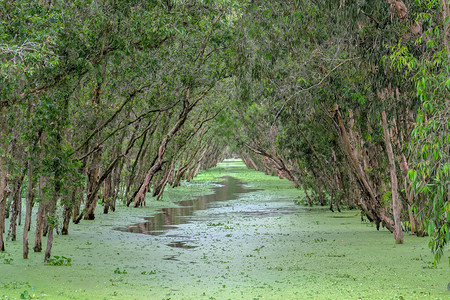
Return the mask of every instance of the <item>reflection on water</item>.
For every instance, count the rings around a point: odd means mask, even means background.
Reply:
[[[189,221],[189,217],[193,215],[194,211],[208,209],[210,202],[232,200],[237,199],[238,194],[246,193],[254,191],[256,189],[250,189],[245,187],[243,182],[231,176],[224,176],[222,181],[218,182],[221,186],[213,188],[214,193],[210,195],[201,196],[192,200],[176,202],[180,207],[172,208],[165,208],[155,215],[151,217],[143,218],[147,221],[140,223],[131,225],[124,227],[116,228],[116,230],[127,232],[138,233],[152,235],[159,235],[163,234],[172,228],[176,228],[176,225],[188,223]]]
[[[174,248],[192,249],[199,247],[194,245],[189,245],[188,242],[189,241],[177,241],[167,244],[167,245]]]

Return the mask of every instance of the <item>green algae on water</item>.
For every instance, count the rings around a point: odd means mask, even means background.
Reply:
[[[71,225],[68,236],[55,236],[53,255],[71,259],[71,266],[52,266],[43,263],[43,254],[31,252],[28,261],[21,258],[21,242],[6,242],[7,252],[0,255],[0,299],[40,298],[47,299],[289,299],[449,299],[450,293],[447,288],[450,280],[448,264],[441,263],[432,269],[428,263],[434,259],[427,246],[428,239],[406,236],[404,245],[396,245],[390,233],[385,230],[376,231],[370,223],[361,223],[358,210],[333,213],[322,207],[303,207],[293,203],[302,195],[290,182],[247,169],[240,160],[229,160],[210,170],[203,171],[191,182],[174,189],[168,188],[162,201],[155,201],[149,196],[146,207],[135,209],[120,205],[114,213],[103,215],[99,206],[95,221],[83,221],[77,225]],[[181,224],[159,236],[154,236],[115,231],[114,228],[140,222],[146,217],[156,214],[162,207],[177,207],[176,202],[208,194],[222,176],[232,176],[246,183],[247,188],[259,189],[240,195],[235,199],[216,203],[208,209],[197,211],[186,224]]]

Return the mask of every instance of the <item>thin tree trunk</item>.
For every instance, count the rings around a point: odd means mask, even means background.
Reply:
[[[147,173],[145,177],[144,181],[134,199],[133,206],[134,207],[142,206],[145,199],[145,195],[148,189],[150,183],[154,176],[161,168],[164,162],[163,159],[166,149],[167,145],[172,137],[183,125],[187,119],[189,113],[198,101],[203,98],[205,94],[197,99],[195,103],[191,105],[189,103],[189,88],[186,95],[187,101],[184,102],[183,110],[179,116],[177,121],[174,125],[165,136],[162,141],[159,147],[158,152],[157,158],[155,162]]]
[[[69,203],[64,206],[63,215],[63,226],[61,231],[61,235],[68,235],[69,231],[68,233],[71,218],[72,214],[72,209]]]
[[[338,172],[340,172],[337,166],[337,160],[336,155],[334,150],[332,150],[333,171],[332,171],[334,179],[336,186],[336,192],[334,195],[336,199],[335,198],[335,203],[339,213],[340,212],[341,212],[339,203],[341,199],[343,189],[342,186],[342,181],[339,175],[340,173]],[[332,188],[332,193],[334,193],[334,191]]]
[[[103,186],[103,192],[104,210],[104,214],[108,214],[110,206],[112,199],[112,175],[114,174],[110,174],[105,180]]]
[[[97,196],[92,197],[93,193],[98,194],[94,190],[98,184],[101,152],[100,148],[99,150],[94,152],[92,159],[91,165],[88,171],[88,181],[87,186],[86,203],[85,203],[87,210],[86,214],[84,216],[84,220],[95,220],[95,211],[97,203]]]
[[[156,200],[158,201],[161,197],[164,191],[165,187],[169,181],[170,178],[172,173],[173,173],[174,169],[175,162],[173,160],[172,163],[168,172],[166,176],[165,177],[163,184],[157,196]]]
[[[78,187],[73,187],[72,189],[72,193],[70,194],[70,198],[65,201],[67,201],[64,206],[63,215],[63,226],[61,230],[61,234],[64,235],[68,235],[68,233],[70,222],[72,216],[73,210],[77,197],[77,193]]]
[[[190,172],[186,180],[188,182],[190,182],[192,179],[193,178],[197,176],[201,166],[201,162],[198,162],[194,167],[192,170],[192,172]]]
[[[449,21],[450,15],[450,11],[449,0],[441,0],[442,10],[443,8],[442,14],[442,18],[444,22],[444,28],[443,39],[445,50],[446,50],[448,59],[450,60],[450,39],[449,41],[450,33],[450,24],[449,26],[450,20]]]
[[[333,189],[331,190],[330,201],[330,205],[329,209],[333,212],[334,212],[333,206],[334,196],[335,193]]]
[[[33,176],[34,171],[34,167],[31,158],[28,162],[28,173],[27,175],[28,179],[26,199],[26,207],[25,222],[23,236],[23,258],[26,259],[28,258],[29,249],[28,238],[28,234],[30,227],[31,223],[32,205],[34,198],[34,184],[35,182]]]
[[[49,204],[49,212],[48,216],[53,222],[49,223],[48,226],[48,232],[47,245],[44,257],[44,262],[46,262],[50,259],[53,242],[54,231],[56,224],[56,217],[55,213],[56,209],[56,205],[59,197],[60,192],[60,188],[58,184],[55,184],[55,187],[54,194]]]
[[[403,244],[403,233],[401,225],[401,216],[402,204],[398,194],[398,182],[395,163],[394,154],[392,148],[391,142],[390,133],[387,126],[387,120],[386,113],[383,109],[381,116],[382,116],[382,124],[383,128],[386,147],[386,151],[388,156],[391,181],[391,187],[393,207],[394,225],[394,237],[397,244]]]
[[[109,207],[114,213],[115,209],[115,205],[118,197],[120,193],[120,187],[122,170],[124,165],[124,160],[122,157],[120,160],[114,168],[114,169],[111,174],[111,200],[109,206]],[[116,156],[119,156],[121,152],[121,146],[117,145],[116,148]],[[120,145],[122,145],[125,135],[125,130],[124,133],[120,138]]]
[[[121,175],[124,164],[124,162],[122,158],[121,160],[117,166],[116,166],[112,175],[112,198],[110,204],[110,208],[114,213],[116,205],[116,202],[119,196],[120,192]]]
[[[72,221],[75,223],[80,212],[81,207],[82,197],[77,195],[75,199],[74,200],[74,206],[72,212]],[[81,195],[82,189],[83,188],[77,187],[74,189]]]
[[[308,193],[307,189],[306,184],[304,184],[302,185],[305,193],[305,195],[307,199],[308,204],[309,206],[313,206],[313,202]]]
[[[0,250],[1,252],[5,251],[4,237],[3,237],[5,230],[5,217],[6,203],[9,192],[10,192],[8,184],[8,177],[9,177],[8,173],[4,165],[0,165],[0,167],[5,168],[1,171],[0,180]]]
[[[259,171],[259,169],[257,165],[256,165],[254,161],[251,157],[251,155],[248,155],[248,159],[253,167],[256,171]]]
[[[25,176],[26,168],[25,169],[22,175],[15,180],[14,185],[12,208],[12,212],[11,216],[9,234],[8,234],[11,238],[12,241],[16,241],[17,235],[17,223],[22,204],[21,198],[21,194],[23,181]]]
[[[199,159],[195,162],[186,179],[187,182],[191,182],[190,181],[193,177],[197,176],[201,163],[204,159],[208,150],[211,147],[207,146],[202,153]]]
[[[251,169],[251,166],[248,162],[244,155],[240,155],[242,160],[248,169]]]
[[[45,221],[46,209],[46,203],[45,196],[43,191],[44,187],[46,184],[46,178],[45,178],[41,175],[40,174],[39,181],[39,199],[40,197],[39,205],[36,217],[36,222],[35,241],[34,252],[41,252],[42,250],[42,237],[43,229]]]

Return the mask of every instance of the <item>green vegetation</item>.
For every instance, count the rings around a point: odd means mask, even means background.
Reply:
[[[84,222],[74,226],[71,235],[55,237],[55,252],[63,253],[72,259],[72,267],[55,267],[42,264],[40,253],[31,253],[28,260],[21,259],[19,243],[6,243],[14,259],[14,265],[2,265],[0,276],[0,296],[7,295],[9,299],[18,298],[26,290],[42,299],[85,299],[88,294],[92,299],[115,298],[195,299],[212,297],[217,299],[290,298],[392,299],[402,296],[406,299],[415,298],[445,299],[448,295],[448,264],[432,265],[433,257],[428,249],[426,239],[405,234],[405,243],[400,245],[393,244],[388,230],[382,229],[378,233],[370,222],[361,222],[359,211],[346,211],[338,214],[321,207],[298,206],[291,201],[300,194],[289,182],[260,172],[246,170],[242,162],[234,160],[221,164],[216,168],[203,172],[190,183],[183,183],[180,188],[192,196],[205,194],[205,187],[215,187],[207,181],[220,181],[219,177],[231,174],[260,190],[240,195],[238,199],[224,202],[218,207],[221,211],[198,211],[197,220],[179,227],[176,232],[182,236],[189,236],[196,249],[183,249],[166,246],[178,237],[151,236],[119,232],[111,229],[142,221],[142,216],[152,215],[162,205],[171,206],[171,201],[177,201],[178,189],[168,189],[163,201],[153,201],[139,210],[119,205],[114,216],[101,214],[101,206],[94,225]],[[264,214],[249,216],[249,210],[257,210]],[[232,226],[207,226],[208,223],[223,223]],[[128,274],[114,273],[117,269]],[[166,259],[172,257],[178,260]]]
[[[71,258],[68,258],[64,256],[54,256],[54,257],[49,259],[47,262],[47,264],[55,266],[71,266]]]
[[[248,168],[289,180],[296,189],[287,191],[296,202],[326,214],[321,207],[327,207],[337,215],[351,212],[359,215],[377,230],[391,232],[392,246],[400,247],[409,235],[425,237],[434,256],[431,265],[436,268],[446,253],[450,237],[450,11],[449,0],[377,0],[371,1],[295,0],[195,0],[105,1],[83,0],[14,0],[0,2],[0,249],[2,266],[15,266],[34,253],[44,252],[43,259],[47,265],[71,265],[74,253],[59,252],[52,256],[59,233],[69,239],[84,226],[97,227],[101,218],[123,220],[127,214],[136,216],[147,207],[177,207],[170,199],[191,199],[193,194],[207,193],[222,168],[202,173],[228,158],[240,157]],[[207,222],[208,229],[231,230],[236,226],[225,219]],[[236,168],[226,171],[249,183],[259,175]],[[278,181],[264,179],[268,198],[277,191]],[[312,244],[328,244],[331,239],[316,236]],[[125,278],[124,269],[110,266],[106,273],[116,270]],[[82,242],[84,248],[90,248],[96,241],[90,239]],[[347,225],[356,231],[359,225],[351,223]],[[319,217],[313,225],[324,226]],[[24,298],[39,295],[23,292]]]

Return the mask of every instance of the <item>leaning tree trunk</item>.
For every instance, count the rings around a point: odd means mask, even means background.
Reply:
[[[386,113],[383,109],[381,116],[382,116],[382,123],[384,134],[387,155],[388,155],[390,173],[391,181],[391,189],[393,206],[394,226],[394,237],[397,244],[403,244],[403,233],[401,225],[401,216],[402,204],[399,198],[398,193],[398,183],[395,162],[394,156],[392,148],[390,134],[387,125],[387,120]]]
[[[167,133],[162,140],[158,149],[158,154],[156,160],[145,176],[143,184],[140,187],[135,197],[134,196],[133,206],[135,208],[143,205],[145,199],[145,195],[148,190],[149,185],[152,180],[154,176],[161,168],[164,162],[163,160],[167,145],[174,134],[179,131],[187,119],[189,113],[198,102],[199,100],[203,98],[205,94],[199,97],[193,104],[189,104],[189,88],[186,94],[187,101],[184,101],[184,105],[183,110],[179,116],[177,121],[171,129]]]
[[[165,178],[158,194],[156,200],[159,200],[164,192],[165,188],[169,181],[172,176],[174,169],[175,162],[173,160],[172,163],[170,167],[168,172],[164,178]]]
[[[335,103],[334,108],[334,118],[339,131],[342,144],[343,151],[354,174],[357,180],[357,182],[362,192],[366,195],[361,195],[362,199],[359,203],[361,207],[370,219],[372,219],[375,223],[378,230],[381,222],[389,231],[394,232],[394,222],[385,209],[381,205],[377,195],[374,190],[359,160],[351,143],[340,112],[339,106]]]

